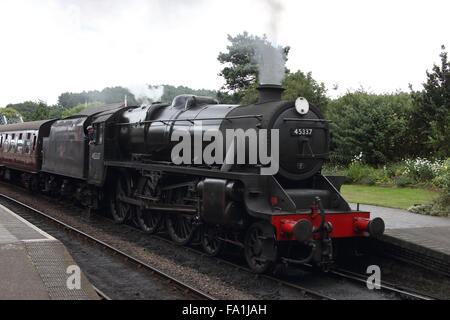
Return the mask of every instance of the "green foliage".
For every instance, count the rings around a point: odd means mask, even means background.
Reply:
[[[330,163],[325,163],[322,169],[322,174],[327,175],[335,175],[348,177],[348,167],[346,167],[338,165],[333,165]],[[351,182],[348,178],[348,182],[351,183]]]
[[[427,190],[416,188],[403,188],[380,186],[349,185],[344,185],[342,188],[342,194],[345,199],[350,202],[382,206],[394,208],[407,209],[413,205],[419,203],[426,203],[432,200],[433,194]]]
[[[356,183],[361,182],[362,179],[374,175],[374,169],[367,165],[365,165],[358,161],[355,161],[350,164],[348,172],[348,176],[352,182]],[[367,178],[367,180],[372,180],[373,176],[371,179]]]
[[[441,66],[434,65],[431,72],[427,71],[427,81],[423,84],[424,90],[410,93],[414,100],[414,108],[411,119],[411,127],[415,129],[411,135],[411,139],[415,142],[415,147],[412,151],[417,155],[421,155],[427,157],[431,154],[438,157],[446,157],[450,156],[450,63],[447,59],[447,53],[442,45],[442,51],[440,55],[441,61]]]
[[[86,108],[86,104],[79,104],[73,108],[66,110],[64,110],[61,116],[63,118],[69,117],[77,114]],[[105,105],[105,103],[99,102],[92,102],[87,104],[87,107],[96,107]]]
[[[234,37],[228,34],[228,40],[231,44],[227,47],[227,51],[219,54],[218,59],[220,63],[225,65],[225,66],[218,75],[223,76],[226,82],[224,88],[231,91],[239,91],[245,89],[247,89],[258,82],[258,66],[254,58],[256,55],[257,48],[263,46],[272,46],[265,35],[262,38],[254,35],[249,35],[247,31]],[[282,50],[286,60],[289,53],[290,47],[284,47]]]
[[[321,111],[325,111],[329,100],[326,95],[326,89],[324,83],[319,83],[312,78],[311,72],[304,74],[302,71],[298,71],[294,73],[288,72],[282,83],[283,88],[285,88],[282,98],[286,100],[294,100],[300,97],[304,97],[312,104],[319,108]],[[239,91],[237,94],[241,98],[239,103],[246,104],[255,103],[258,99],[258,95],[257,88],[259,84],[255,82],[250,86]]]
[[[331,162],[349,165],[355,155],[362,153],[364,162],[373,165],[383,164],[400,160],[409,154],[411,146],[410,134],[411,130],[408,126],[408,121],[412,105],[412,100],[408,94],[402,93],[379,95],[371,94],[361,90],[352,93],[348,93],[342,97],[330,102],[325,116],[332,121],[331,130],[333,137],[333,149],[330,153]]]
[[[15,104],[10,104],[6,107],[9,108],[13,108],[13,109],[18,111],[22,116],[24,121],[31,121],[35,120],[33,115],[36,108],[43,102],[39,102],[25,101],[26,102]]]
[[[160,100],[165,103],[171,104],[174,98],[179,95],[186,94],[191,94],[201,96],[208,96],[214,98],[218,97],[217,96],[217,91],[205,89],[198,89],[198,90],[183,86],[179,86],[177,87],[170,85],[163,85],[164,89],[164,91],[163,95]]]
[[[50,119],[54,119],[61,118],[62,114],[65,109],[58,106],[49,106],[41,101],[37,102],[27,101],[22,103],[16,104],[11,104],[7,107],[11,107],[18,111],[22,116],[24,121],[29,122],[27,121],[32,121]]]
[[[430,183],[438,173],[443,164],[442,162],[438,161],[433,162],[429,160],[420,158],[414,159],[408,159],[404,161],[405,165],[405,169],[403,173],[404,175],[408,175],[414,181],[420,183]]]
[[[300,97],[304,97],[312,104],[319,108],[323,112],[325,111],[328,104],[329,100],[326,95],[326,89],[324,83],[319,83],[312,78],[312,73],[310,72],[305,75],[302,71],[298,71],[294,73],[288,73],[285,78],[282,85],[286,90],[283,94],[283,99],[288,100],[294,100]]]
[[[433,180],[433,185],[437,187],[439,192],[437,197],[434,199],[433,203],[432,212],[433,212],[439,215],[446,216],[450,216],[450,158],[446,160],[446,161]]]
[[[257,102],[259,95],[257,89],[258,85],[260,84],[256,82],[241,90],[237,93],[240,98],[240,104],[249,104]]]
[[[3,116],[6,117],[7,121],[8,124],[22,122],[20,113],[16,110],[10,107],[6,107],[8,108],[0,108],[0,124],[5,124],[3,123],[4,121]]]
[[[394,179],[395,184],[399,186],[400,187],[404,187],[408,185],[412,185],[416,182],[415,181],[411,176],[407,175],[401,175]]]
[[[30,116],[30,120],[28,121],[33,121],[50,119],[50,109],[45,103],[41,102],[40,101],[33,111]]]
[[[50,106],[49,114],[49,118],[52,119],[57,119],[62,118],[63,112],[67,109],[65,109],[61,107],[56,105],[57,106]]]
[[[221,90],[217,91],[217,98],[220,104],[239,104],[241,100],[241,96],[236,92],[231,93],[224,91]]]
[[[137,105],[137,102],[134,96],[128,89],[121,87],[109,87],[105,88],[101,91],[93,90],[95,91],[84,91],[80,93],[73,93],[67,92],[60,95],[58,99],[58,105],[65,109],[69,109],[73,108],[78,105],[83,104],[87,102],[101,102],[105,104],[108,104],[124,102],[125,95],[127,95],[128,105]]]

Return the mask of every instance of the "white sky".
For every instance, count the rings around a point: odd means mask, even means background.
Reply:
[[[256,35],[267,33],[281,45],[291,45],[287,67],[292,70],[312,71],[315,80],[326,83],[330,96],[336,96],[361,86],[378,93],[394,91],[398,89],[407,90],[410,82],[417,90],[425,79],[425,71],[439,61],[440,45],[450,48],[450,23],[448,17],[450,1],[402,1],[398,0],[356,1],[325,1],[271,0],[282,3],[283,10],[277,15],[270,9],[269,0],[126,0],[1,0],[0,8],[0,107],[10,103],[41,99],[51,104],[56,103],[59,94],[66,91],[77,92],[119,85],[162,84],[184,85],[194,88],[218,89],[224,82],[218,75],[222,65],[216,60],[219,52],[226,50],[228,34],[235,35],[245,30]],[[339,84],[339,91],[330,90],[335,83]]]

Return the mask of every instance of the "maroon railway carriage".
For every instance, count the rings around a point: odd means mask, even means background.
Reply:
[[[40,172],[42,163],[42,147],[43,137],[48,136],[54,120],[44,120],[42,121],[37,121],[13,124],[5,125],[0,126],[0,175],[7,180],[11,180],[14,176],[18,176],[30,188],[32,183],[37,183],[36,175]]]

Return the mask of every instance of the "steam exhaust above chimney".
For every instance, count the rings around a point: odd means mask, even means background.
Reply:
[[[263,103],[271,101],[280,101],[282,98],[282,94],[285,90],[281,85],[271,84],[261,84],[257,89],[259,93],[259,96],[258,103]]]

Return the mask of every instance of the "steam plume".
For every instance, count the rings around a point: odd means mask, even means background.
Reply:
[[[128,86],[129,91],[130,91],[141,104],[150,104],[153,102],[161,101],[160,100],[164,93],[164,86],[154,86],[146,84],[145,85],[141,85],[135,84],[137,85]]]
[[[283,48],[277,45],[279,30],[279,25],[284,8],[280,0],[264,0],[269,16],[267,27],[268,35],[268,41],[260,42],[257,46],[254,58],[259,67],[259,79],[261,84],[277,84],[280,86],[285,76],[285,71],[286,57],[283,51]]]

